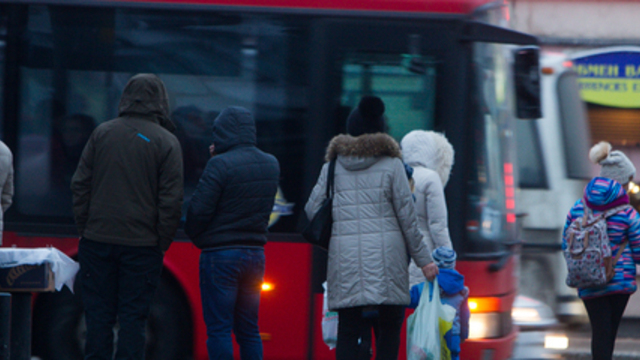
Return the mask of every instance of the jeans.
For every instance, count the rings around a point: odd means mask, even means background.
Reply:
[[[261,290],[265,268],[265,257],[263,248],[248,247],[246,248],[228,248],[203,251],[200,257],[200,285],[204,317],[207,329],[207,347],[210,360],[233,360],[233,352],[231,332],[232,330],[240,349],[241,360],[262,360],[262,343],[259,332],[258,323],[258,314]]]
[[[369,349],[361,349],[360,341],[368,347],[366,336],[373,329],[375,335],[376,355],[376,360],[397,360],[400,343],[400,336],[405,315],[405,306],[387,305],[380,305],[376,307],[377,309],[377,315],[368,315],[367,309],[362,307],[356,307],[340,309],[338,311],[339,322],[338,323],[338,337],[336,349],[336,360],[353,360],[361,357]]]
[[[610,360],[612,359],[618,328],[623,314],[630,296],[629,294],[615,294],[587,299],[583,299],[589,318],[592,330],[591,352],[593,360]]]
[[[80,293],[85,310],[87,333],[85,352],[85,360],[113,360],[114,334],[113,329],[117,319],[119,326],[116,355],[114,359],[140,360],[144,359],[146,321],[148,317],[152,300],[160,279],[163,261],[163,255],[158,247],[137,247],[97,242],[82,238],[80,242],[78,255],[80,266],[79,279]]]

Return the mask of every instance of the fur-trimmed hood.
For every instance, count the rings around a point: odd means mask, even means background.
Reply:
[[[376,133],[374,134],[366,134],[355,137],[344,134],[337,135],[330,141],[325,158],[326,161],[330,161],[339,155],[343,156],[362,157],[382,157],[384,156],[402,158],[402,155],[399,144],[389,135],[382,133]]]
[[[405,135],[401,142],[404,162],[413,167],[417,167],[421,166],[436,172],[440,178],[443,186],[447,185],[454,160],[454,149],[443,134],[431,131],[415,130]]]
[[[382,157],[393,157],[402,159],[402,155],[399,144],[389,135],[382,133],[376,133],[374,134],[366,134],[355,137],[344,134],[338,135],[332,139],[327,149],[325,160],[330,161],[339,156],[338,160],[347,170],[358,170],[370,167]]]

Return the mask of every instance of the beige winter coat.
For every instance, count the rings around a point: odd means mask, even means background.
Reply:
[[[13,158],[12,153],[8,147],[4,143],[0,141],[0,177],[1,199],[0,203],[2,208],[0,215],[0,246],[2,243],[3,217],[4,212],[11,206],[14,192],[14,183],[13,178],[14,174],[13,165]]]
[[[416,212],[399,147],[396,141],[386,134],[367,134],[356,137],[339,135],[332,139],[327,151],[326,161],[337,157],[335,173],[335,192],[333,204],[333,225],[329,253],[327,276],[328,288],[328,308],[335,309],[371,305],[405,305],[410,303],[408,276],[409,254],[420,267],[430,263],[432,259],[418,229]],[[328,164],[325,164],[305,208],[307,216],[310,220],[319,208],[325,196]]]

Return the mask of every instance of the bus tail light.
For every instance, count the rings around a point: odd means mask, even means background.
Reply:
[[[541,69],[541,73],[545,75],[552,75],[554,73],[554,69],[551,67],[542,67]]]
[[[468,301],[469,308],[471,313],[477,313],[500,312],[500,299],[493,297],[480,297],[476,298],[469,298]]]
[[[506,219],[507,223],[516,223],[515,208],[515,187],[514,182],[513,163],[504,163],[503,166],[504,171],[505,191],[505,197]]]
[[[468,299],[469,309],[471,313],[469,324],[469,339],[480,339],[497,338],[505,336],[511,332],[512,326],[511,311],[504,311],[506,305],[500,297],[472,297]]]
[[[267,282],[263,282],[261,288],[262,291],[265,292],[273,290],[274,287],[273,284]]]

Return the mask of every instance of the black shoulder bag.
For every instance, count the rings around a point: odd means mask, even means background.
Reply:
[[[335,165],[336,159],[332,159],[329,165],[327,180],[326,197],[321,206],[309,223],[303,230],[302,235],[308,242],[325,250],[328,250],[330,240],[332,233],[332,225],[333,221],[332,216],[332,205],[334,185],[334,181]]]

